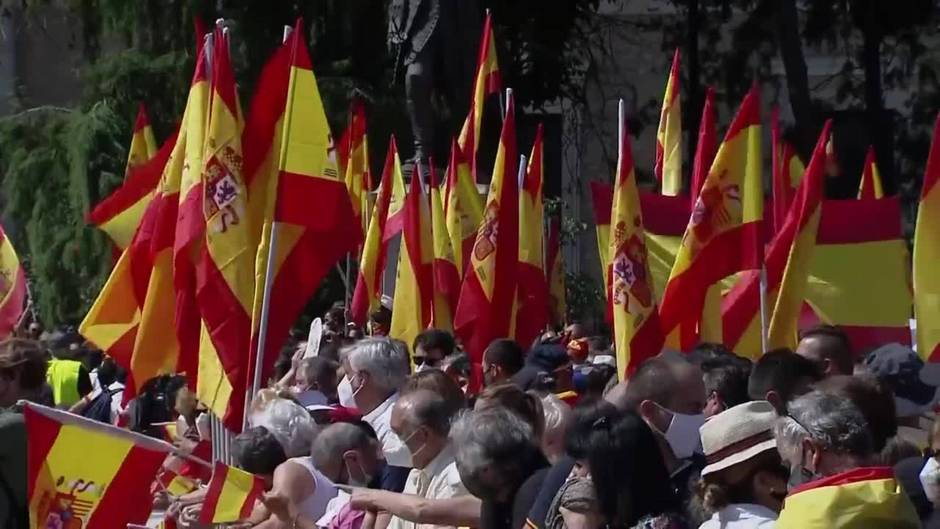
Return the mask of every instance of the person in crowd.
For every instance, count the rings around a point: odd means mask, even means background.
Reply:
[[[685,527],[682,518],[677,513],[681,505],[671,486],[668,472],[657,448],[657,443],[649,426],[636,413],[620,411],[608,402],[600,402],[593,406],[578,410],[566,439],[567,454],[576,461],[571,477],[556,494],[555,509],[550,508],[546,527],[572,526],[571,521],[581,519],[573,526],[643,529],[668,529]],[[578,490],[579,483],[586,479],[593,485],[593,490]],[[559,516],[567,521],[559,524]]]
[[[560,393],[572,390],[573,374],[572,365],[566,349],[559,343],[551,341],[535,345],[526,357],[524,367],[511,378],[512,382],[525,390],[534,390],[544,392]]]
[[[456,449],[455,460],[462,483],[470,493],[481,500],[479,529],[519,529],[523,527],[526,517],[540,486],[548,465],[537,444],[536,437],[530,424],[510,410],[497,407],[462,415],[453,424],[451,430],[452,443]]]
[[[845,398],[852,402],[865,418],[873,444],[873,451],[877,454],[882,452],[897,433],[897,419],[892,394],[876,379],[870,375],[858,375],[854,376],[840,375],[833,375],[815,384],[813,388],[818,390]],[[883,460],[886,465],[894,464]]]
[[[374,430],[367,423],[361,422],[342,422],[329,425],[318,435],[311,452],[311,457],[315,468],[335,484],[367,488],[378,488],[384,461],[379,457],[380,449]]]
[[[738,356],[722,344],[707,342],[701,342],[690,351],[687,357],[688,361],[699,366],[708,361],[723,360],[728,358]]]
[[[67,346],[54,349],[53,358],[49,361],[46,375],[48,384],[52,390],[55,406],[62,409],[69,409],[83,398],[91,393],[93,388],[88,369],[77,359],[78,348]]]
[[[311,447],[318,432],[319,428],[310,416],[309,412],[295,401],[284,398],[272,389],[260,390],[249,407],[248,424],[253,427],[260,426],[264,427],[280,441],[288,458],[292,458],[309,455]]]
[[[840,396],[815,390],[793,400],[788,406],[786,415],[778,418],[774,428],[774,434],[780,454],[790,469],[789,492],[775,527],[779,529],[814,528],[920,528],[920,521],[910,500],[896,481],[891,467],[873,467],[874,454],[871,434],[864,416],[852,402]]]
[[[456,347],[453,335],[449,332],[437,329],[427,329],[416,336],[412,347],[413,351],[413,362],[416,371],[420,372],[426,369],[435,368],[440,368],[444,359],[453,353]]]
[[[780,511],[787,492],[788,470],[783,466],[773,435],[773,428],[778,414],[768,401],[750,401],[730,408],[715,415],[701,427],[700,432],[706,459],[710,462],[703,470],[698,489],[698,498],[710,518],[699,529],[771,529]]]
[[[15,529],[25,529],[29,527],[27,507],[27,439],[24,418],[15,405],[20,399],[33,400],[39,395],[46,382],[47,355],[37,342],[28,339],[12,338],[0,343],[0,485],[0,527]]]
[[[588,338],[581,338],[569,340],[565,346],[566,353],[573,367],[576,368],[587,363],[590,350],[590,343]]]
[[[482,365],[484,380],[484,386],[488,386],[508,382],[524,367],[525,352],[515,341],[507,339],[500,339],[492,342],[484,351]]]
[[[415,391],[425,389],[442,396],[446,400],[455,415],[460,410],[466,407],[467,402],[466,397],[462,390],[453,379],[438,369],[431,369],[415,373],[408,378],[401,390],[402,395]]]
[[[940,422],[935,422],[930,433],[930,444],[925,454],[913,456],[898,462],[894,467],[897,478],[914,505],[925,529],[933,529],[940,528],[940,461],[937,456],[940,452]]]
[[[382,337],[387,336],[390,330],[391,326],[392,313],[391,300],[388,296],[382,296],[382,305],[375,311],[369,315],[368,327],[371,335],[377,337]]]
[[[337,400],[337,374],[339,367],[339,362],[320,356],[316,356],[302,360],[297,376],[296,397],[301,406],[322,406]]]
[[[540,441],[544,432],[544,416],[540,398],[536,393],[524,391],[516,385],[509,383],[504,383],[486,387],[478,397],[474,407],[474,411],[482,411],[495,408],[507,409],[522,418],[532,429],[534,440]]]
[[[854,368],[854,359],[849,338],[841,328],[830,325],[819,325],[801,332],[800,340],[795,352],[815,364],[819,372],[825,377],[836,375],[852,375]]]
[[[730,408],[749,401],[748,385],[751,369],[751,361],[729,353],[719,357],[703,361],[700,365],[702,372],[707,397],[704,412],[705,417],[708,418]]]
[[[544,421],[544,431],[541,438],[541,446],[543,454],[551,464],[557,463],[564,454],[564,441],[566,433],[571,423],[572,411],[569,405],[554,395],[549,394],[541,397]]]
[[[347,359],[350,370],[348,374],[353,399],[358,410],[363,413],[363,420],[371,425],[379,438],[384,456],[388,464],[383,477],[383,489],[401,491],[412,465],[410,451],[390,427],[392,409],[399,396],[399,390],[404,384],[409,373],[409,364],[406,351],[388,338],[373,337],[364,339],[348,347]]]
[[[588,329],[583,323],[577,322],[572,322],[566,326],[562,334],[564,338],[563,341],[566,342],[570,340],[577,340],[588,336]]]
[[[583,383],[580,383],[576,373],[573,379],[575,389],[579,395],[578,404],[590,403],[602,400],[607,388],[612,383],[616,383],[616,366],[603,363],[596,363],[587,367],[583,372]],[[603,361],[605,355],[595,356],[595,360],[599,359]]]
[[[935,418],[934,408],[940,397],[940,365],[932,363],[925,363],[910,347],[895,343],[884,345],[870,352],[865,359],[865,364],[869,373],[876,378],[885,389],[893,393],[898,427],[898,437],[912,443],[922,450],[927,448],[929,433]]]
[[[754,365],[748,383],[748,395],[753,400],[766,400],[772,404],[781,416],[786,413],[787,405],[792,399],[809,391],[812,384],[816,382],[822,378],[815,364],[803,357],[787,349],[779,349],[765,353]]]

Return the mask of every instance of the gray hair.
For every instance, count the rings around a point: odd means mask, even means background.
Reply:
[[[541,398],[544,418],[544,425],[545,435],[550,432],[554,432],[565,427],[570,420],[572,414],[571,407],[559,398],[553,394],[547,394]]]
[[[368,372],[372,381],[383,390],[392,391],[397,391],[404,383],[409,374],[410,368],[407,351],[390,339],[383,337],[372,337],[363,339],[348,347],[346,353],[350,365],[354,372],[364,371]]]
[[[417,389],[401,396],[395,404],[404,414],[405,419],[411,428],[415,429],[421,426],[425,426],[438,435],[446,437],[450,430],[452,420],[457,410],[448,400],[438,393],[425,389]]]
[[[331,461],[336,461],[342,458],[344,452],[351,450],[368,450],[372,440],[364,428],[348,423],[337,423],[328,426],[320,433],[312,447],[311,456],[314,466],[319,470]]]
[[[531,454],[533,449],[537,450],[532,443],[533,433],[532,426],[516,414],[504,408],[491,408],[482,411],[464,412],[451,427],[450,438],[456,449],[456,465],[461,476],[470,479],[478,475],[485,468],[492,465],[498,467],[500,473],[511,479],[510,474],[520,473],[526,455]]]
[[[873,443],[867,422],[861,412],[849,399],[829,393],[814,390],[791,401],[788,406],[788,414],[778,419],[775,425],[774,432],[781,455],[788,459],[795,459],[803,440],[808,438],[837,454],[861,458],[868,458],[873,453]]]

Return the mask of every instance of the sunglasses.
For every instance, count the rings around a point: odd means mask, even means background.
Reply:
[[[426,364],[430,366],[435,366],[439,364],[441,360],[433,358],[429,358],[425,356],[414,356],[413,361],[416,366],[420,366]]]

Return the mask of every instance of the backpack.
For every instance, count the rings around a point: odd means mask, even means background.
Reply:
[[[115,395],[123,392],[123,389],[116,389],[103,392],[94,399],[85,409],[82,414],[85,417],[103,423],[110,424],[111,420],[112,402]]]

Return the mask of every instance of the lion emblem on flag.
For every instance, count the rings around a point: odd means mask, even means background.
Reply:
[[[629,314],[639,314],[644,312],[652,306],[653,298],[649,275],[645,244],[641,238],[642,234],[634,233],[624,241],[625,227],[623,222],[619,222],[616,228],[617,252],[611,265],[612,269],[611,287],[613,303],[624,307]]]
[[[740,187],[737,183],[727,181],[727,169],[721,173],[717,185],[705,187],[695,203],[691,218],[691,246],[694,251],[700,248],[717,235],[741,222],[743,210]]]
[[[478,261],[483,261],[496,251],[499,219],[499,206],[498,202],[494,201],[487,205],[484,215],[483,223],[478,231],[473,250],[473,256]]]

